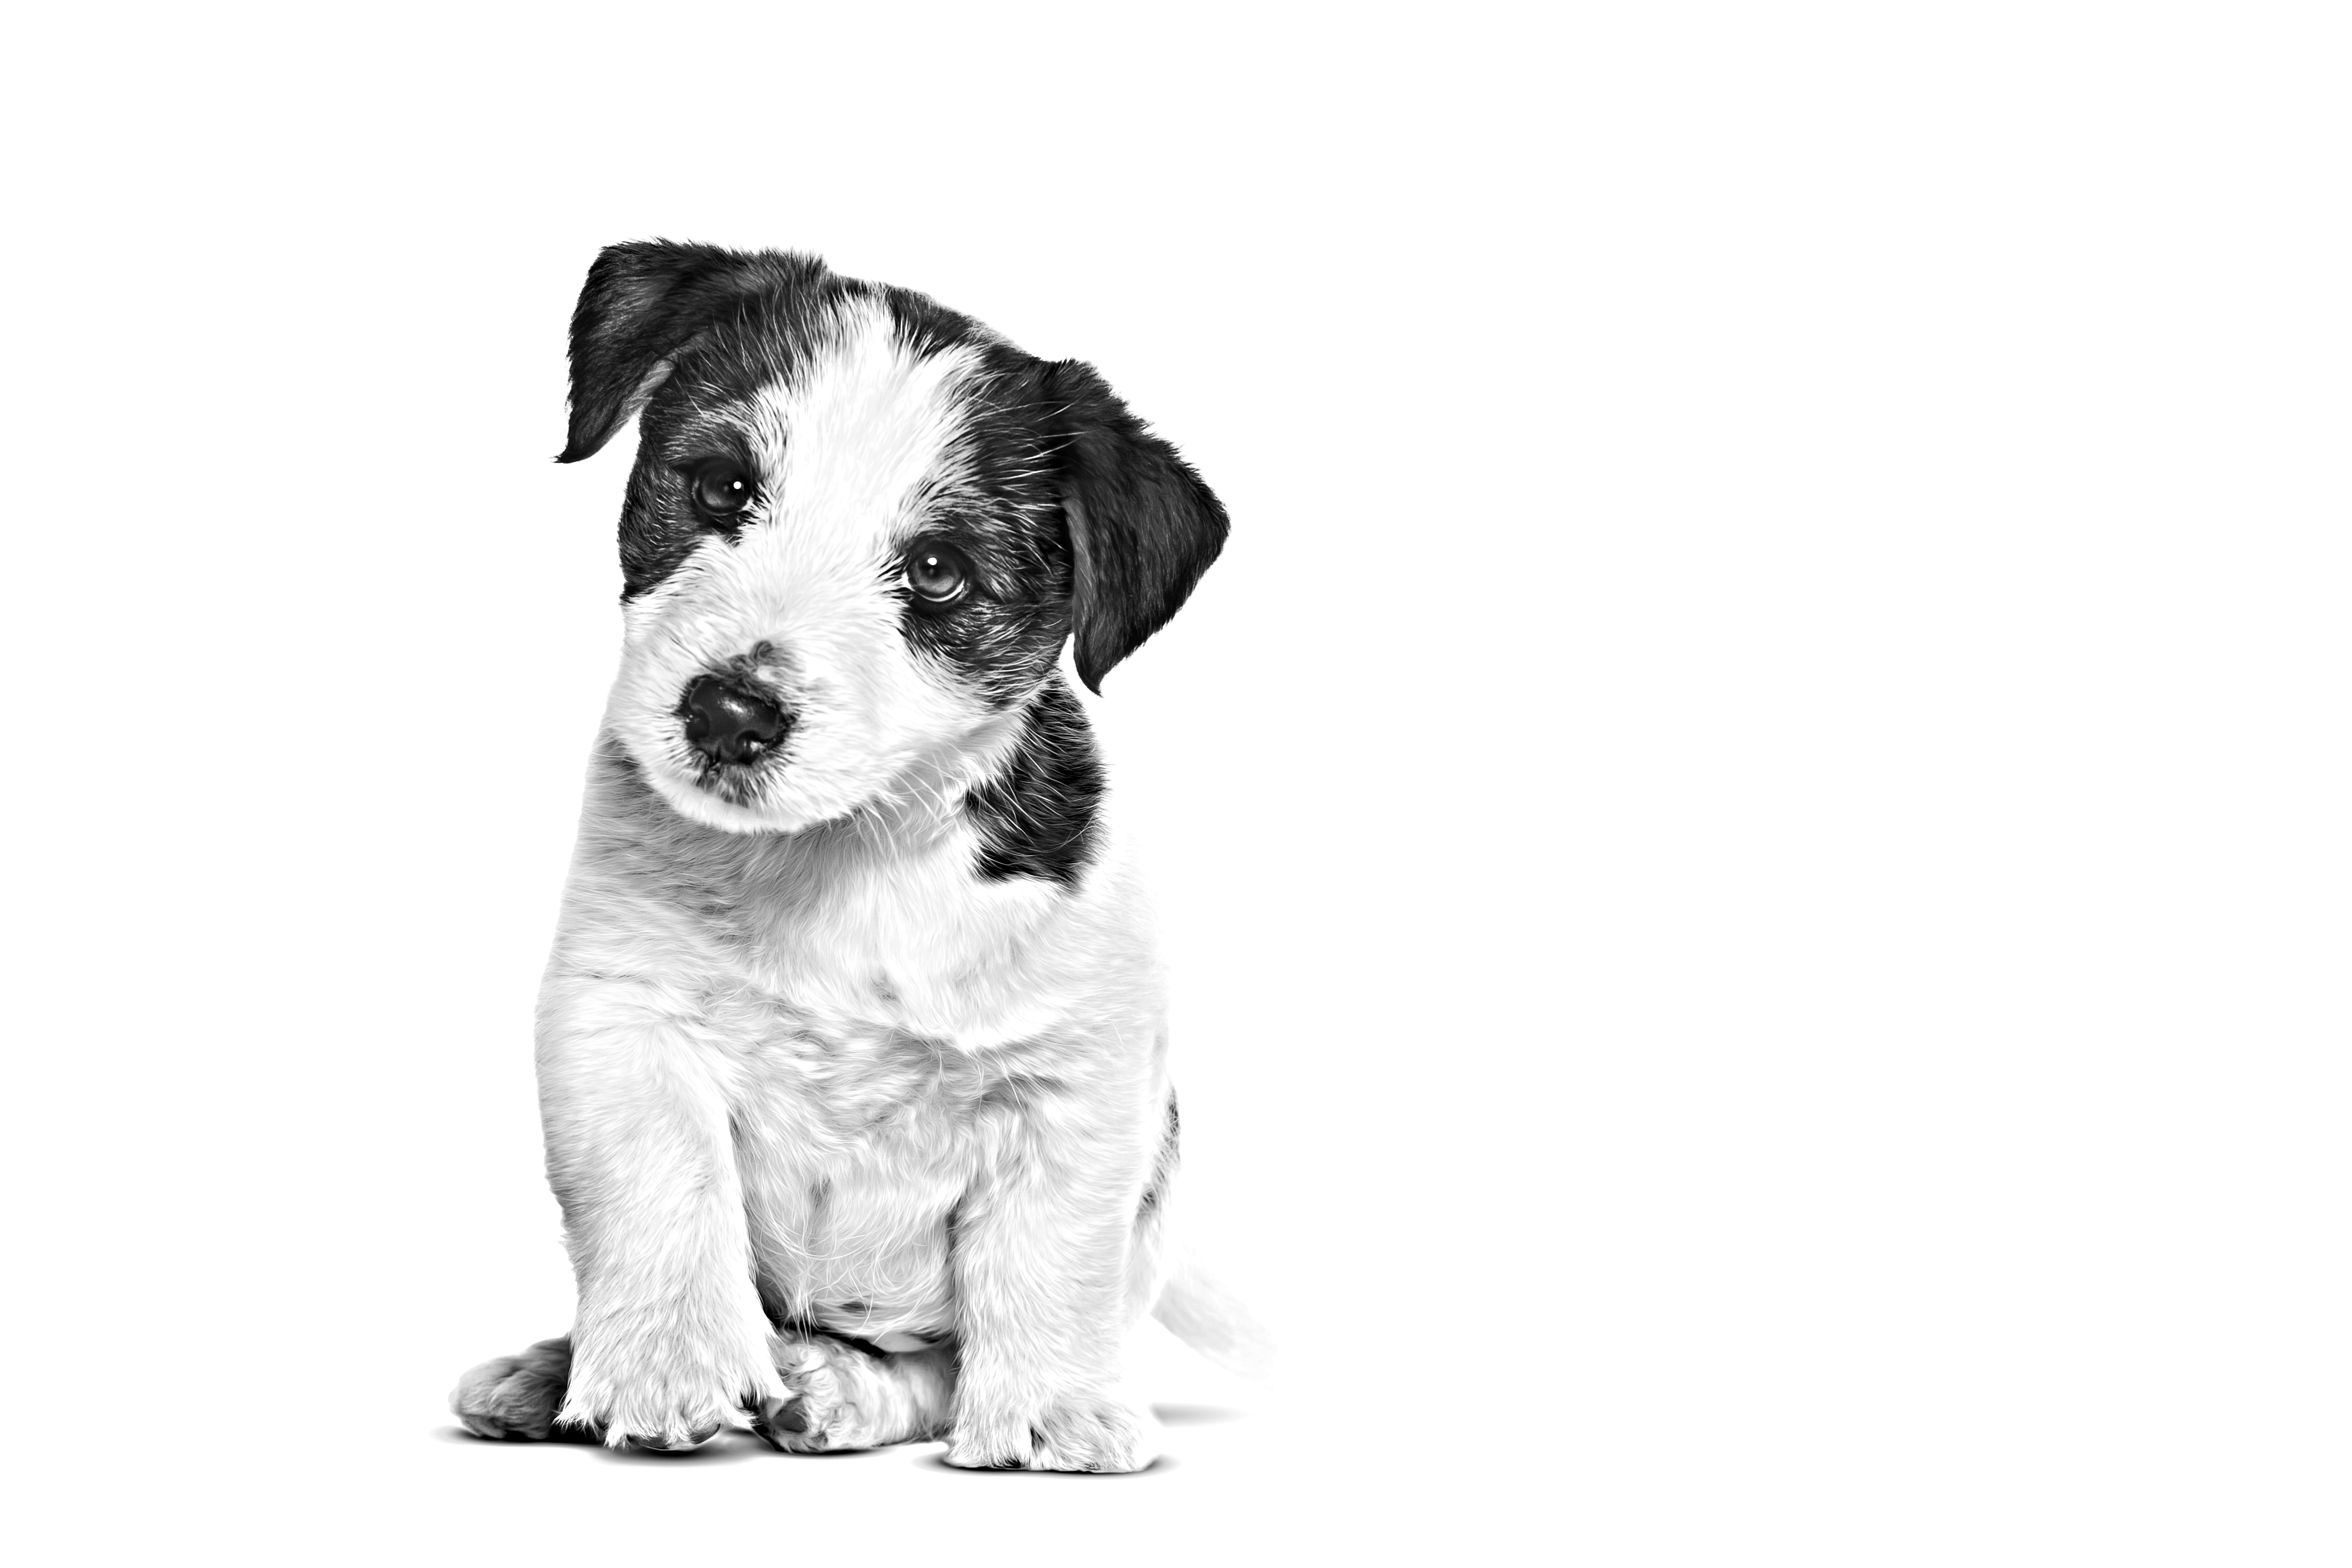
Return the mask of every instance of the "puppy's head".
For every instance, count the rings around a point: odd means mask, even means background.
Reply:
[[[1225,513],[1196,473],[1131,415],[1087,364],[1035,360],[973,321],[912,293],[835,276],[811,258],[646,241],[608,247],[593,266],[572,322],[569,463],[593,455],[635,415],[641,438],[620,527],[626,640],[608,723],[654,788],[688,817],[733,831],[791,831],[842,817],[881,800],[979,777],[1011,742],[1023,707],[1051,676],[1066,637],[1089,688],[1171,617],[1223,543]]]

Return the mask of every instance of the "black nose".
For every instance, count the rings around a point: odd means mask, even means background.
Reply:
[[[739,763],[754,761],[781,742],[790,726],[790,719],[774,705],[717,677],[703,676],[689,685],[681,710],[687,740],[710,761]]]

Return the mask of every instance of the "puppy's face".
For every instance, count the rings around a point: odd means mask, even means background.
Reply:
[[[908,795],[949,797],[999,768],[1075,626],[1089,686],[1170,616],[1223,542],[1223,510],[1171,450],[1144,431],[1086,365],[1040,362],[921,297],[836,278],[804,258],[658,245],[615,247],[598,260],[574,320],[572,460],[594,451],[630,414],[642,410],[641,441],[620,530],[626,641],[607,723],[652,786],[681,814],[730,831],[793,831]]]
[[[1052,437],[1039,424],[1039,375],[996,345],[969,341],[924,345],[909,340],[886,299],[842,294],[784,320],[728,325],[669,375],[649,404],[624,530],[627,638],[609,722],[652,784],[682,813],[724,828],[792,830],[843,816],[907,782],[959,778],[1010,731],[1006,715],[1051,672],[1070,619],[1071,554],[1058,498],[1043,464]]]

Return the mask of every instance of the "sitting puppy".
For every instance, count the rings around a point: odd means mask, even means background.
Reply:
[[[746,1422],[786,1450],[841,1449],[947,1436],[955,1466],[1125,1472],[1150,1462],[1149,1422],[1118,1390],[1121,1339],[1146,1309],[1227,1365],[1255,1359],[1254,1330],[1205,1278],[1164,1260],[1160,1227],[1178,1152],[1160,976],[1136,873],[1103,813],[1103,777],[1083,710],[1056,669],[1066,637],[1089,689],[1174,615],[1226,537],[1224,510],[1199,477],[1081,362],[1043,362],[919,294],[841,278],[807,257],[656,242],[611,247],[593,265],[572,322],[569,463],[594,455],[634,416],[642,435],[620,527],[625,655],[593,759],[576,856],[538,1012],[537,1057],[550,1179],[561,1203],[579,1292],[573,1333],[467,1373],[452,1405],[478,1435],[542,1437],[565,1426],[648,1448],[680,1448]]]

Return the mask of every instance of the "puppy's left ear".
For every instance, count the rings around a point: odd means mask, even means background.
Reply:
[[[1221,550],[1229,530],[1225,510],[1191,466],[1131,413],[1089,364],[1066,360],[1045,366],[1045,400],[1054,411],[1058,470],[1075,559],[1072,620],[1076,669],[1087,688],[1099,695],[1102,678],[1171,619]]]
[[[752,256],[711,246],[652,240],[605,247],[592,265],[571,321],[571,394],[567,446],[557,460],[567,464],[593,456],[634,416],[669,373],[671,358],[696,337],[721,309],[734,305],[765,264],[776,282],[824,271],[814,258],[788,255]]]

